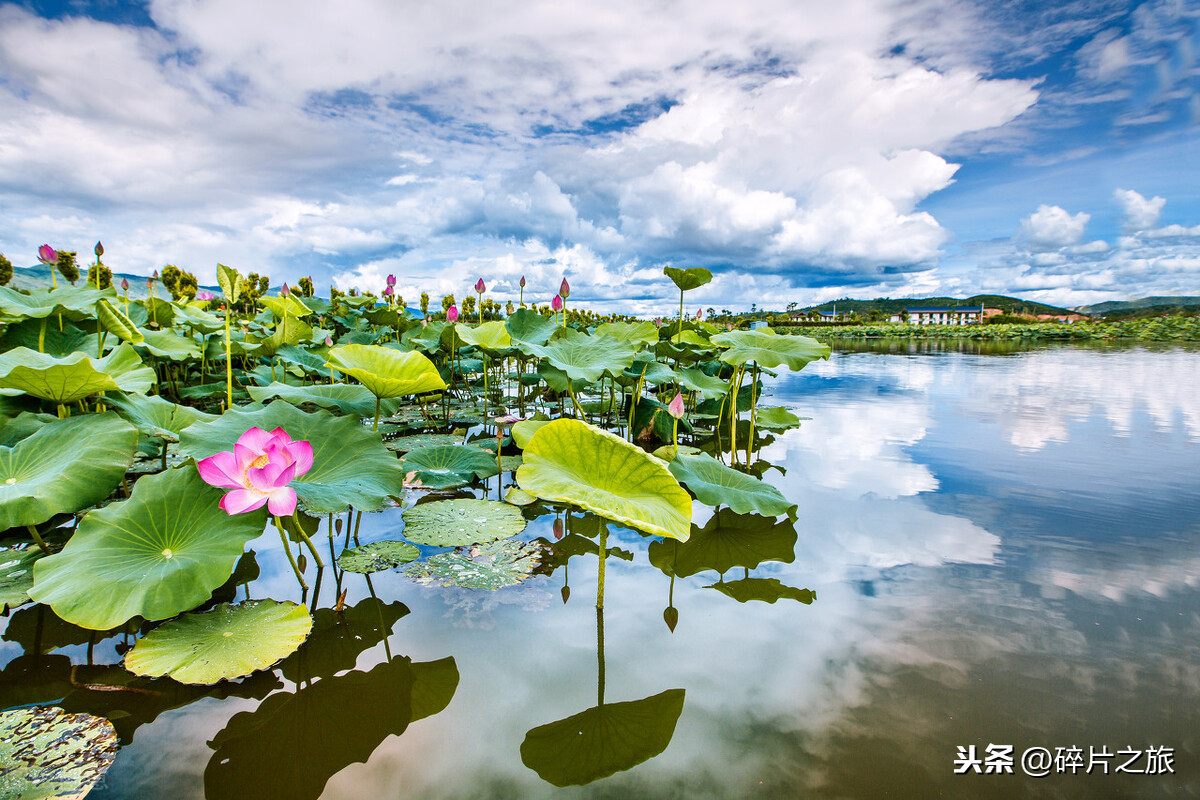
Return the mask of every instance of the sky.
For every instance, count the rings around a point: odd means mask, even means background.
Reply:
[[[147,275],[171,262],[214,284],[216,262],[271,276],[274,285],[309,274],[317,285],[379,291],[390,273],[405,300],[467,294],[480,277],[495,300],[517,299],[523,275],[526,301],[547,302],[566,275],[573,305],[645,315],[671,312],[680,297],[662,267],[708,267],[715,280],[686,296],[689,307],[741,310],[857,298],[999,293],[1064,305],[1200,292],[1200,5],[1184,0],[1033,2],[1029,0],[747,0],[736,7],[713,0],[616,0],[603,5],[555,0],[341,0],[149,0],[0,1],[0,250],[19,266],[32,265],[41,243],[89,254],[98,239],[113,271]]]

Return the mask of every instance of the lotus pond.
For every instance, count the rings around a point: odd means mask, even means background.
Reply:
[[[262,298],[263,310],[223,311],[63,288],[57,298],[6,295],[10,360],[4,441],[9,497],[0,708],[10,709],[7,759],[24,763],[62,739],[81,743],[61,776],[35,771],[25,784],[93,786],[90,797],[623,797],[934,796],[1188,796],[1200,788],[1196,760],[1199,533],[1197,354],[1186,351],[1045,349],[993,356],[923,345],[896,353],[836,352],[803,337],[717,331],[699,322],[570,324],[530,312],[495,321],[417,323],[370,298]],[[1175,772],[1164,775],[953,775],[956,747],[1006,741],[1015,746],[1173,747]],[[15,303],[49,312],[20,320]],[[236,297],[236,274],[221,281]]]

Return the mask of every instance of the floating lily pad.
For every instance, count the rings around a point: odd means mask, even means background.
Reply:
[[[792,370],[799,370],[813,360],[829,358],[831,347],[806,336],[776,334],[770,327],[756,330],[738,330],[713,335],[711,342],[726,349],[718,356],[721,361],[729,364],[740,365],[752,362],[767,367],[785,365]]]
[[[419,549],[413,545],[402,541],[386,540],[367,544],[345,550],[339,557],[338,562],[342,569],[361,574],[369,574],[393,568],[415,560],[421,555]]]
[[[336,347],[330,350],[328,365],[357,380],[369,389],[376,397],[389,398],[445,389],[446,385],[429,359],[416,351],[402,352],[388,348],[372,345],[351,344]]]
[[[666,465],[623,439],[579,420],[558,419],[539,429],[528,442],[524,452],[525,461],[516,474],[517,482],[523,490],[544,500],[571,503],[604,517],[648,533],[686,541],[691,527],[691,498],[667,469]]]
[[[686,690],[672,689],[641,700],[603,704],[567,718],[534,728],[528,732],[521,746],[522,762],[549,783],[561,787],[586,784],[631,768],[663,752],[670,742],[683,707]]]
[[[760,409],[755,412],[755,424],[760,428],[773,431],[783,431],[798,427],[803,420],[783,407],[768,407]]]
[[[145,366],[129,344],[123,343],[103,359],[92,359],[80,351],[58,358],[21,347],[0,354],[0,388],[14,389],[36,397],[65,404],[87,397],[98,392],[115,390],[145,394],[155,382],[154,371]]]
[[[490,542],[515,536],[524,530],[526,522],[518,508],[502,502],[477,499],[457,499],[418,504],[402,513],[405,523],[404,535],[409,541],[419,544],[443,547],[455,547]]]
[[[0,447],[0,529],[43,523],[58,513],[71,513],[95,504],[106,498],[120,482],[133,460],[137,441],[136,429],[113,413],[63,419],[47,424],[11,448]]]
[[[244,676],[269,667],[294,652],[306,639],[312,627],[312,619],[304,606],[289,602],[263,600],[219,605],[211,611],[185,614],[162,625],[140,640],[126,656],[125,667],[137,675],[156,677],[168,676],[182,683],[206,685]]]
[[[225,490],[204,483],[194,466],[189,465],[138,479],[131,498],[88,513],[62,551],[37,561],[31,599],[50,605],[61,618],[93,630],[109,630],[138,615],[149,620],[165,619],[199,606],[230,576],[248,541],[262,534],[266,512],[260,511],[230,516],[218,507]]]
[[[424,448],[432,447],[455,446],[461,444],[463,437],[452,434],[415,434],[403,436],[390,440],[385,443],[389,450],[405,453]]]
[[[713,570],[723,573],[735,567],[752,569],[767,561],[790,563],[794,561],[798,536],[792,523],[758,515],[738,514],[727,508],[722,508],[701,528],[693,528],[691,538],[685,543],[659,541],[650,543],[648,554],[651,564],[668,575],[687,577],[705,570]]]
[[[537,498],[515,486],[510,486],[504,496],[504,502],[520,507],[531,505],[537,501]]]
[[[0,792],[6,800],[39,800],[52,798],[78,800],[86,796],[110,767],[118,751],[117,734],[108,719],[84,714],[71,714],[55,707],[32,707],[0,713]]]
[[[505,540],[431,555],[427,560],[409,565],[405,575],[419,583],[461,588],[493,590],[518,584],[531,576],[543,557],[542,547],[537,543],[514,540]]]
[[[804,604],[812,604],[816,598],[816,593],[811,590],[786,586],[776,579],[748,578],[737,581],[721,582],[705,587],[716,590],[742,603],[754,600],[772,604],[781,599],[792,599]]]
[[[469,484],[476,478],[485,478],[497,474],[498,470],[495,456],[474,445],[452,445],[421,448],[407,453],[401,463],[404,473],[416,472],[416,478],[422,486],[433,488],[452,488]]]
[[[726,466],[706,454],[691,455],[679,454],[669,465],[670,472],[693,492],[699,501],[711,506],[727,505],[736,513],[756,513],[771,517],[786,513],[796,505],[787,500],[775,486]]]

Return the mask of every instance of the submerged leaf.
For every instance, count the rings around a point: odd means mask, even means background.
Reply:
[[[53,707],[32,707],[0,713],[0,790],[6,800],[36,800],[54,798],[81,800],[104,775],[111,765],[118,751],[117,735],[111,723],[104,718],[85,714],[70,714]]]
[[[488,542],[515,536],[524,530],[526,522],[519,509],[502,502],[479,499],[453,499],[420,504],[406,510],[403,515],[405,523],[404,535],[409,541],[419,544],[443,547],[455,547]]]

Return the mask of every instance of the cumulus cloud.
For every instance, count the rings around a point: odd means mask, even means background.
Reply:
[[[1022,220],[1021,226],[1023,234],[1035,249],[1052,249],[1061,248],[1076,244],[1081,239],[1090,217],[1088,213],[1080,212],[1073,215],[1061,207],[1042,204],[1032,215]]]
[[[1166,202],[1165,198],[1156,196],[1148,200],[1136,191],[1118,188],[1114,193],[1114,197],[1120,204],[1124,213],[1123,226],[1126,231],[1141,231],[1154,228],[1158,221]]]

